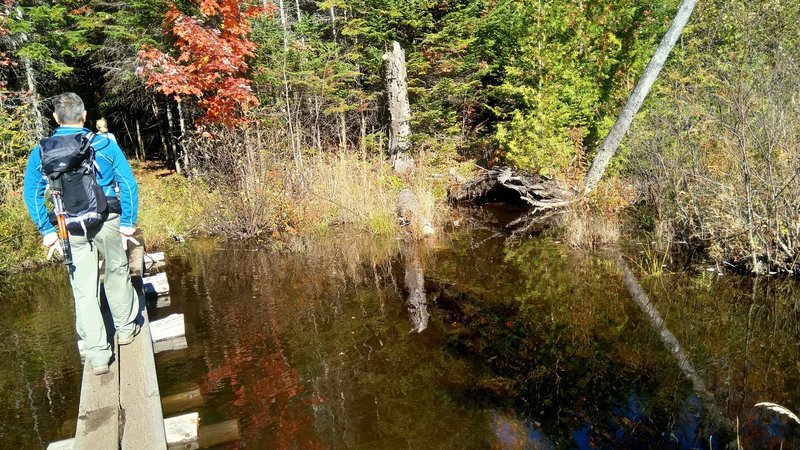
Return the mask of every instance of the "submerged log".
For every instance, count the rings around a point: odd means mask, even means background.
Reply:
[[[518,219],[510,223],[507,227],[517,233],[527,232],[536,226],[550,220],[553,216],[562,212],[578,198],[577,191],[565,186],[553,179],[540,175],[527,175],[516,173],[508,167],[495,167],[449,191],[449,200],[454,203],[472,202],[478,204],[497,202],[515,203],[527,205],[530,209]]]

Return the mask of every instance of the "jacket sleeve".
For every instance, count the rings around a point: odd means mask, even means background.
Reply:
[[[119,188],[120,203],[121,205],[120,226],[129,227],[135,227],[138,216],[138,186],[129,163],[124,154],[115,141],[108,140],[111,152],[113,156],[113,170],[114,178]]]
[[[48,184],[41,171],[41,158],[38,144],[32,151],[29,157],[24,176],[23,194],[27,209],[31,218],[39,231],[43,235],[55,232],[55,228],[49,221],[47,208],[45,204],[45,192]]]

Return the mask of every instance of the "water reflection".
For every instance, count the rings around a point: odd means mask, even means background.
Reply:
[[[410,239],[401,241],[400,246],[401,253],[404,266],[404,278],[407,295],[406,303],[408,307],[409,316],[413,325],[413,331],[419,333],[425,330],[428,326],[429,315],[427,307],[427,302],[425,286],[425,274],[420,255],[420,245],[416,240]]]
[[[725,417],[720,410],[712,393],[708,391],[705,381],[697,372],[687,353],[674,334],[669,330],[664,319],[643,289],[636,276],[621,255],[615,258],[621,270],[623,281],[634,301],[638,304],[653,328],[659,335],[665,347],[674,358],[679,368],[691,383],[695,392],[703,402],[705,408],[709,413],[710,419],[714,425],[723,427],[728,434],[734,431],[730,420]],[[710,437],[713,446],[714,439]]]
[[[0,280],[0,343],[0,361],[0,406],[0,448],[18,449],[45,448],[49,442],[60,439],[66,427],[68,433],[74,433],[78,400],[77,387],[81,381],[81,366],[76,345],[77,337],[74,331],[72,299],[65,270],[59,266],[47,268],[34,274],[23,274],[10,279]]]
[[[155,319],[177,312],[185,314],[188,349],[156,355],[160,390],[165,396],[199,386],[205,403],[198,411],[205,424],[240,419],[242,448],[705,448],[735,445],[736,434],[719,433],[709,405],[716,404],[721,416],[741,423],[740,437],[745,448],[798,448],[797,427],[751,407],[758,401],[773,401],[796,410],[800,404],[800,325],[800,293],[794,283],[727,278],[722,282],[684,273],[640,280],[650,303],[632,300],[612,254],[578,252],[543,237],[509,244],[491,230],[460,230],[446,235],[436,250],[348,235],[291,244],[290,250],[276,251],[199,242],[172,252],[167,259],[172,305],[154,312]],[[0,399],[7,408],[0,410],[0,448],[35,448],[73,433],[80,381],[70,303],[53,297],[49,278],[61,274],[47,271],[16,278],[17,290],[5,288],[0,309],[0,353],[9,363],[0,367]]]

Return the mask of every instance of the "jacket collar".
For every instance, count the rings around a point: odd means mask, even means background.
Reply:
[[[77,126],[58,126],[53,132],[53,136],[68,135],[82,133],[86,132],[90,132],[90,130],[86,128]]]

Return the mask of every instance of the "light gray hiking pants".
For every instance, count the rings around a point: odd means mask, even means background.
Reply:
[[[133,333],[138,312],[139,303],[131,282],[127,258],[119,231],[119,216],[112,213],[100,228],[88,232],[88,236],[70,236],[73,263],[70,267],[70,279],[74,297],[76,317],[76,328],[79,336],[83,340],[86,358],[94,367],[107,365],[112,355],[100,307],[100,277],[98,252],[104,259],[104,289],[115,327],[119,336],[129,336]]]

